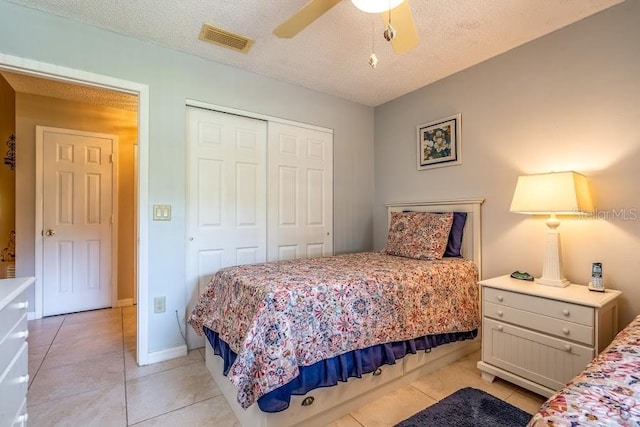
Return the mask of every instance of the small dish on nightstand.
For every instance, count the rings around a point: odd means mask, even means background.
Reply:
[[[513,271],[515,272],[511,273],[510,277],[520,280],[532,281],[534,280],[533,276],[526,272],[520,271]]]

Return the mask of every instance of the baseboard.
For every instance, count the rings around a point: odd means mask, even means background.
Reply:
[[[117,300],[116,307],[121,307],[130,306],[134,305],[133,298],[127,298],[125,299]]]
[[[151,364],[173,359],[178,357],[182,357],[187,355],[187,345],[182,345],[180,346],[155,352],[148,353],[148,363]]]

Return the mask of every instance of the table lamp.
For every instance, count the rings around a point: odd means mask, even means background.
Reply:
[[[517,182],[510,209],[511,212],[535,215],[549,215],[547,222],[548,231],[547,235],[542,277],[536,279],[536,283],[549,286],[562,287],[568,286],[569,282],[564,276],[562,268],[562,257],[560,239],[560,235],[557,229],[560,223],[555,215],[575,215],[592,211],[593,206],[587,178],[583,175],[570,171],[568,172],[557,172],[520,176]]]

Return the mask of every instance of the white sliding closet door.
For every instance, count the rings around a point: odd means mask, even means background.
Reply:
[[[186,259],[187,281],[187,317],[191,312],[199,295],[213,274],[221,267],[266,261],[266,169],[267,125],[265,121],[224,113],[187,107],[187,250]],[[187,326],[187,343],[189,348],[201,347],[204,342],[191,328]]]
[[[333,135],[328,132],[269,121],[268,128],[268,241],[267,256],[269,261],[277,260],[324,256],[333,255]]]
[[[191,313],[199,295],[215,272],[222,267],[263,261],[333,255],[333,249],[333,134],[329,131],[268,121],[192,107],[187,107],[187,200],[186,211],[187,233],[186,273],[187,279],[187,316]],[[187,327],[187,344],[189,348],[201,347],[205,342]]]

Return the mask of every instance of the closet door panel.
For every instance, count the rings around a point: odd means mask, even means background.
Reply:
[[[333,137],[332,133],[286,124],[270,122],[268,126],[269,143],[268,152],[268,239],[267,260],[274,260],[333,255],[333,168],[332,159]]]
[[[333,133],[307,127],[261,120],[192,107],[187,107],[187,252],[186,256],[187,284],[187,315],[191,312],[199,295],[215,272],[226,266],[276,260],[333,255]],[[187,342],[189,349],[201,346],[205,342],[187,327]]]
[[[187,315],[191,312],[198,297],[212,276],[218,269],[233,265],[262,262],[266,260],[266,186],[267,127],[265,121],[197,108],[187,107],[187,245],[186,262],[187,284]],[[202,346],[205,342],[187,327],[187,345],[191,348]]]

